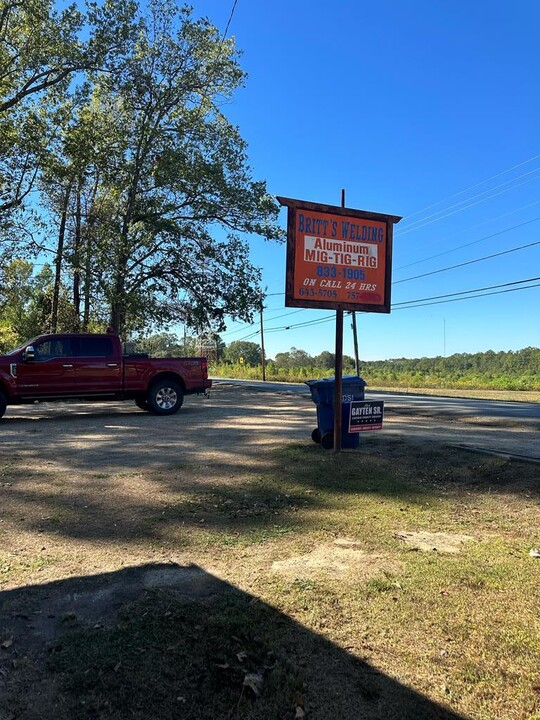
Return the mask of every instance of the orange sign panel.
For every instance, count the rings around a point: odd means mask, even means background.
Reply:
[[[355,210],[323,206],[281,198],[277,200],[289,206],[286,306],[293,306],[349,309],[376,312],[390,312],[391,253],[392,231],[393,223],[399,218]]]
[[[295,266],[295,281],[293,289],[293,299],[312,298],[329,299],[341,303],[360,302],[384,306],[385,290],[386,223],[363,220],[347,216],[335,216],[298,209],[296,217]]]

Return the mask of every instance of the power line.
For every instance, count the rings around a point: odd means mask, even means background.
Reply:
[[[332,315],[326,318],[321,318],[294,324],[294,325],[278,327],[276,328],[270,328],[267,330],[268,332],[272,331],[287,330],[310,326],[319,324],[335,320],[335,316]]]
[[[225,38],[226,37],[231,23],[235,12],[238,0],[234,0],[234,1],[229,18],[224,31],[222,41],[223,42]]]
[[[473,185],[427,206],[409,215],[405,218],[405,222],[407,222],[409,218],[413,217],[441,204],[472,190],[488,182],[502,176],[539,158],[540,158],[540,153],[532,157],[509,168]]]
[[[540,220],[540,216],[527,221],[476,240],[450,249],[423,259],[397,267],[395,271],[416,265],[441,256],[472,245],[497,236],[518,228],[522,227],[533,222]],[[491,222],[495,220],[531,206],[539,203],[540,199],[532,203],[491,219],[486,222]],[[467,229],[473,229],[487,223],[484,222]],[[458,233],[453,234],[461,234],[467,230],[463,230]],[[447,236],[447,239],[453,236]]]
[[[534,281],[540,278],[531,278],[526,280],[522,280],[491,286],[444,295],[434,296],[410,300],[392,304],[392,309],[405,309],[408,307],[421,307],[424,305],[439,304],[443,302],[450,302],[454,300],[443,298],[454,298],[457,296],[469,295],[471,299],[475,297],[479,297],[509,292],[509,290],[501,291],[493,293],[487,293],[484,291],[512,286]],[[266,328],[266,332],[277,332],[312,326],[325,323],[334,319],[333,315],[328,317],[315,319],[287,326],[281,326]],[[492,255],[465,263],[418,276],[417,277],[433,274],[464,265],[470,264],[528,247],[540,244],[540,240],[536,242],[517,248]],[[255,330],[239,340],[247,340],[257,335],[259,331]],[[536,287],[536,285],[526,287],[514,288],[512,290],[524,290],[530,287]],[[302,310],[284,314],[286,316]],[[470,299],[465,296],[456,299]],[[470,295],[473,293],[483,293],[480,295]],[[407,280],[412,279],[416,278],[407,278]],[[439,302],[430,302],[434,300]]]
[[[203,112],[203,107],[205,102],[208,98],[211,84],[214,80],[217,64],[221,59],[221,55],[226,37],[235,12],[238,0],[234,0],[230,14],[224,31],[219,42],[218,51],[212,67],[209,71],[208,74],[206,86],[200,96],[200,101],[194,121],[193,121],[191,129],[187,135],[187,139],[192,135],[195,130],[195,126],[201,119]]]
[[[481,297],[485,297],[530,289],[537,287],[540,287],[540,283],[539,283],[525,287],[516,287],[505,290],[501,290],[493,292],[477,294],[478,295],[470,295],[467,297],[460,297],[432,302],[426,302],[422,304],[415,305],[396,307],[395,310],[404,310],[424,307],[432,305],[442,304]],[[467,292],[473,292],[472,290]]]
[[[540,279],[540,277],[534,277],[532,278],[516,281],[473,289],[474,290],[461,291],[453,293],[424,298],[392,304],[392,309],[415,303],[421,303],[425,301],[438,300],[438,299],[447,298],[490,290],[533,282]],[[520,288],[524,290],[528,288]]]
[[[414,300],[406,301],[392,305],[392,309],[411,309],[415,307],[422,307],[425,305],[440,304],[446,302],[452,302],[458,300],[464,300],[492,295],[500,294],[511,291],[524,290],[540,286],[540,284],[532,285],[525,287],[519,287],[495,292],[476,295],[469,295],[469,297],[465,297],[442,300],[438,298],[451,297],[454,295],[465,295],[473,293],[479,293],[492,288],[508,287],[510,285],[521,284],[527,282],[531,282],[540,279],[540,277],[522,280],[484,288],[476,288],[472,290],[464,291],[446,296],[436,296]],[[334,320],[334,315],[325,318],[321,318],[288,326],[282,326],[266,329],[266,332],[274,332],[321,324]],[[425,301],[440,300],[437,302],[427,302]],[[413,305],[411,303],[425,303],[423,304]],[[247,337],[251,337],[257,334],[256,332]]]
[[[274,320],[291,315],[301,312],[305,312],[306,308],[295,310],[280,315],[267,317],[266,316],[265,320]],[[248,327],[245,327],[239,328],[222,333],[222,335],[228,335],[237,333],[245,331],[249,327],[253,327],[258,323],[252,322],[250,323],[243,323]],[[255,334],[259,334],[257,330]]]
[[[538,171],[540,168],[534,168],[534,169],[497,185],[473,196],[460,201],[426,217],[413,222],[412,225],[416,225],[421,224],[428,220],[470,201],[478,198],[491,192],[530,175]],[[413,228],[407,226],[406,230],[410,232]],[[530,181],[532,181],[538,178],[531,178]]]
[[[394,281],[391,285],[396,285],[410,280],[417,279],[429,276],[473,264],[504,255],[524,249],[535,246],[540,244],[540,240],[535,242],[486,256],[444,268],[414,276],[409,277],[398,281]]]
[[[265,320],[275,320],[280,318],[289,316],[301,312],[306,312],[304,311],[308,308],[301,308],[303,309],[299,309],[288,312],[280,315],[265,318],[267,319]]]
[[[399,232],[396,232],[396,237],[404,235],[418,230],[428,225],[479,204],[512,190],[520,187],[536,180],[540,179],[540,175],[518,184],[482,199],[451,211],[447,213],[444,209],[435,215],[440,215],[439,217],[429,216],[435,219],[426,219],[419,221],[416,227],[411,227]],[[538,168],[531,172],[535,172],[540,168]],[[473,199],[476,197],[480,197],[478,196],[469,199]],[[484,192],[491,192],[489,190]],[[501,185],[496,187],[501,187]],[[459,205],[463,203],[458,203]]]

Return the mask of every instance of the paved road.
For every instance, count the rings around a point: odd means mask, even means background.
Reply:
[[[416,395],[411,394],[374,391],[366,389],[366,399],[373,398],[384,400],[386,411],[394,411],[404,413],[414,411],[418,413],[424,412],[434,415],[444,415],[459,418],[496,418],[522,422],[527,425],[532,424],[540,424],[540,403],[527,403],[517,402]],[[310,391],[305,384],[266,382],[252,380],[222,379],[213,379],[216,384],[225,382],[262,390],[305,395],[310,396]]]

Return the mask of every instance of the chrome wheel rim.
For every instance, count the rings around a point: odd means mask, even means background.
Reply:
[[[163,387],[156,393],[156,403],[160,409],[167,410],[173,408],[176,404],[178,399],[176,391],[172,388],[168,387]]]

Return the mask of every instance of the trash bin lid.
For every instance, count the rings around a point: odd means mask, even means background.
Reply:
[[[328,377],[324,378],[306,381],[304,382],[311,388],[321,388],[335,385],[335,377]],[[342,376],[342,385],[354,385],[364,387],[368,384],[364,379],[359,376],[353,375]]]

